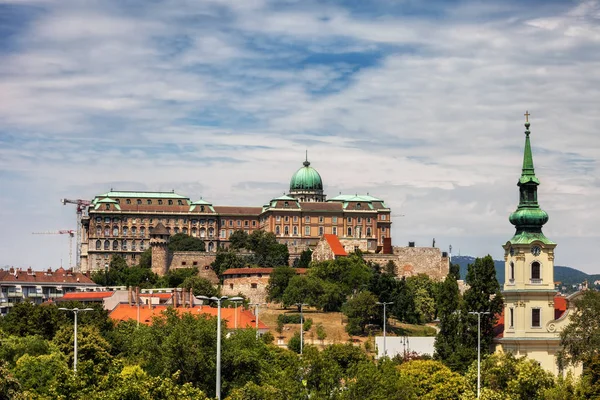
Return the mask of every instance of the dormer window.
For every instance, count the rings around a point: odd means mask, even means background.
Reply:
[[[289,207],[289,202],[287,201],[284,202],[284,206],[285,208]]]
[[[361,209],[361,203],[357,203],[356,205],[356,209]]]
[[[140,205],[142,204],[142,200],[141,199],[137,199],[137,204]]]
[[[182,200],[178,200],[178,205],[183,205],[183,204]]]

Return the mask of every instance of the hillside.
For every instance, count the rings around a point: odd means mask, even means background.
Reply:
[[[586,280],[592,285],[594,281],[600,280],[600,274],[595,274],[591,275],[573,268],[564,266],[555,266],[554,271],[555,277],[555,281],[560,282],[564,285],[567,286],[581,283]],[[460,265],[460,273],[461,279],[465,279],[467,271],[467,265],[473,263],[476,257],[468,256],[452,256],[452,263]],[[500,284],[504,284],[505,278],[504,261],[494,260],[495,264],[497,278]]]

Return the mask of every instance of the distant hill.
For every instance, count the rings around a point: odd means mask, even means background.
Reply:
[[[586,280],[591,286],[595,280],[600,280],[600,274],[591,275],[570,267],[560,266],[554,266],[554,277],[555,281],[560,281],[563,285],[568,286],[581,283]],[[475,257],[467,256],[452,256],[452,263],[460,265],[460,273],[461,279],[465,279],[467,271],[467,265],[471,264],[475,261]],[[496,271],[496,275],[498,280],[501,285],[504,284],[505,278],[504,261],[494,260]]]

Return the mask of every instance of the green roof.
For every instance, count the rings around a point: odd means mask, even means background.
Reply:
[[[202,199],[199,200],[191,203],[191,205],[212,205],[212,203],[210,203]]]
[[[510,240],[510,244],[530,244],[535,241],[539,241],[545,244],[556,244],[550,240],[541,232],[528,232],[522,231],[516,233]]]
[[[382,202],[384,201],[380,199],[369,195],[347,195],[339,194],[339,195],[329,199],[326,201],[337,201],[348,202],[352,201],[365,202]]]
[[[173,191],[165,192],[143,192],[129,191],[111,191],[106,193],[95,196],[98,197],[112,197],[135,198],[150,198],[173,199],[184,199],[188,200],[190,197],[183,196],[178,194]]]
[[[277,201],[281,200],[286,201],[296,201],[298,200],[290,196],[286,195],[282,195],[282,196],[272,199],[272,201]]]
[[[314,168],[310,167],[310,163],[306,160],[303,164],[303,167],[296,171],[292,177],[290,181],[290,191],[299,190],[323,190],[323,185],[322,180],[320,175]]]

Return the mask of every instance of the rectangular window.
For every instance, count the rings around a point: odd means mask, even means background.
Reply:
[[[186,262],[184,261],[182,261],[181,265],[184,266],[186,265]]]
[[[337,227],[335,226],[333,227],[332,228],[332,234],[337,235]]]
[[[531,265],[531,279],[534,280],[540,280],[541,278],[541,272],[540,263],[538,262],[533,262]]]
[[[198,262],[197,261],[193,261],[193,266],[197,266],[198,264]]]
[[[532,327],[541,327],[541,309],[539,308],[536,308],[532,309]]]
[[[163,200],[159,199],[158,202],[159,205],[162,205],[163,204]]]
[[[348,223],[352,223],[352,218],[350,217],[348,217],[347,220]]]
[[[229,226],[232,227],[233,225],[233,220],[229,220]]]
[[[321,216],[319,218],[319,223],[323,223],[324,222],[324,218],[325,217]]]
[[[338,220],[337,222],[337,216],[333,216],[332,218],[332,222],[333,224],[337,224]]]
[[[252,226],[255,227],[256,227],[256,220],[253,220],[252,222]]]
[[[324,233],[324,229],[321,225],[319,228],[319,236],[322,236]]]
[[[386,215],[381,215],[381,220],[386,220]]]
[[[514,308],[509,308],[509,328],[514,328]]]
[[[168,200],[168,205],[173,205],[173,200]]]
[[[247,220],[245,221],[244,222],[244,226],[247,227],[249,226],[249,221]]]
[[[256,289],[257,287],[257,283],[251,283],[251,287],[252,289]]]
[[[358,217],[357,221],[359,224],[362,223],[362,218],[360,217]]]
[[[371,218],[369,217],[368,216],[366,220],[367,222],[368,223],[370,224],[371,222]]]
[[[241,220],[237,220],[237,225],[238,227],[241,226]]]
[[[131,199],[127,199],[126,202],[126,204],[131,204]]]
[[[308,223],[310,223],[310,217],[308,216],[305,217],[305,222]]]
[[[276,218],[276,222],[280,222],[281,220],[281,216],[277,215]]]
[[[294,222],[298,222],[298,216],[294,216],[293,219]]]
[[[305,228],[305,236],[310,236],[310,228],[311,227],[307,226]]]

